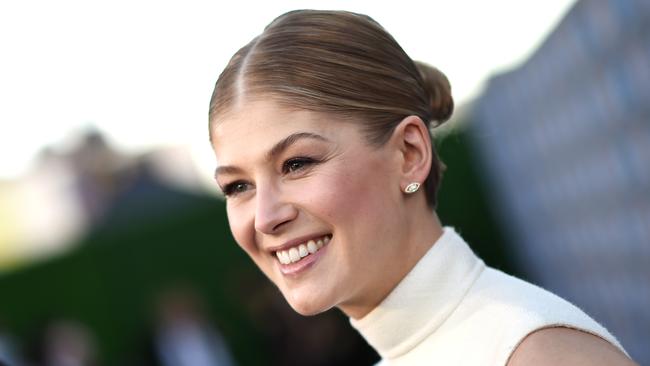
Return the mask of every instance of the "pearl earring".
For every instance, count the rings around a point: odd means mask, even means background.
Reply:
[[[410,194],[414,193],[419,189],[420,185],[420,183],[414,182],[412,182],[405,187],[404,192],[408,194]]]

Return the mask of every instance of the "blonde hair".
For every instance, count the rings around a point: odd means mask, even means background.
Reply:
[[[213,123],[244,99],[270,98],[282,106],[334,114],[346,120],[360,123],[370,143],[380,146],[387,141],[396,125],[407,116],[416,115],[430,128],[440,125],[451,116],[454,106],[450,85],[445,75],[434,67],[412,60],[386,30],[368,16],[344,11],[296,10],[282,15],[269,24],[262,33],[235,53],[217,81],[210,103],[209,116],[211,132]],[[434,148],[431,171],[425,183],[427,200],[431,207],[435,207],[437,191],[444,166],[439,160]]]

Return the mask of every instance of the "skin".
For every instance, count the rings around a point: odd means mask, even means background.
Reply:
[[[218,163],[216,179],[220,187],[230,193],[227,198],[227,210],[230,227],[235,240],[280,290],[291,306],[298,312],[305,315],[316,314],[337,306],[353,319],[362,317],[379,304],[442,234],[442,229],[433,211],[428,208],[423,189],[408,196],[402,191],[410,182],[424,182],[431,165],[431,147],[427,129],[418,117],[407,117],[398,126],[386,144],[380,147],[368,145],[357,123],[341,120],[335,116],[301,110],[291,111],[266,100],[241,104],[213,125],[212,140]],[[332,239],[312,266],[297,275],[283,275],[273,249],[290,241],[331,233]],[[310,134],[319,137],[299,137],[286,144],[286,138],[297,134]],[[305,163],[294,159],[308,156],[317,162]]]
[[[405,276],[443,233],[437,215],[427,206],[424,190],[408,195],[402,192],[410,182],[424,182],[431,167],[431,145],[427,129],[419,117],[409,116],[400,122],[387,142],[379,147],[369,145],[358,124],[325,114],[301,110],[290,110],[268,101],[242,102],[214,123],[211,138],[219,166],[215,175],[218,184],[227,194],[227,213],[232,234],[239,245],[282,293],[293,309],[304,315],[313,315],[337,307],[352,318],[361,318],[377,306]],[[636,365],[612,345],[595,336],[567,328],[550,328],[537,331],[525,338],[511,356],[508,365]],[[321,236],[331,234],[331,242],[317,253],[317,259],[299,274],[284,275],[273,249],[292,241]]]
[[[632,366],[637,364],[631,360],[610,343],[597,336],[574,329],[558,327],[546,328],[535,332],[525,338],[512,355],[507,365],[514,366],[534,365],[539,366],[608,366]]]

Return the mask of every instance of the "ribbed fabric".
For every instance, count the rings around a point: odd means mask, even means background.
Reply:
[[[625,352],[616,339],[605,329],[575,306],[553,294],[540,288],[499,271],[485,266],[453,228],[445,227],[443,235],[380,305],[360,320],[350,319],[351,323],[376,350],[382,358],[380,365],[421,365],[434,363],[440,365],[505,365],[511,354],[525,336],[538,329],[554,326],[563,326],[577,329],[597,335],[610,342]]]

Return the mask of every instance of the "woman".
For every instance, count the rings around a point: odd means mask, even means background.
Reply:
[[[613,336],[574,306],[543,290],[485,266],[453,229],[442,227],[434,211],[442,166],[433,150],[429,130],[448,119],[454,107],[449,84],[444,75],[432,67],[412,61],[390,35],[368,16],[346,12],[305,10],[286,13],[268,25],[264,32],[236,53],[217,81],[210,105],[210,138],[218,160],[216,180],[227,198],[228,219],[235,240],[273,282],[296,311],[307,316],[338,306],[388,364],[495,365],[633,365]]]

